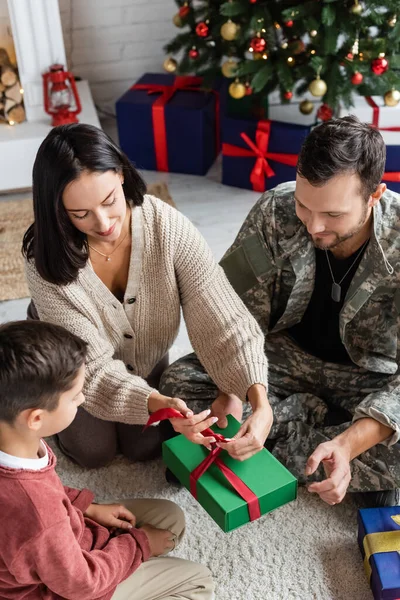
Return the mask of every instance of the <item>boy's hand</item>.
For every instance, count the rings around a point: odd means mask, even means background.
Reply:
[[[91,504],[85,512],[84,515],[104,526],[110,529],[114,528],[126,530],[132,529],[136,524],[136,518],[127,508],[119,504],[102,505],[104,504]]]
[[[175,543],[176,537],[171,531],[162,529],[156,528],[149,524],[144,524],[139,528],[145,532],[149,541],[151,556],[153,557],[162,555],[175,548]]]

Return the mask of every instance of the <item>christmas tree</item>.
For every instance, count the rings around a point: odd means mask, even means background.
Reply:
[[[170,55],[163,64],[167,71],[182,74],[194,73],[204,77],[207,82],[221,73],[232,80],[229,90],[233,98],[241,98],[247,94],[266,95],[274,90],[280,90],[282,102],[289,102],[295,92],[301,94],[308,90],[314,96],[322,99],[326,110],[333,112],[341,101],[348,109],[352,104],[352,94],[356,91],[363,96],[382,95],[387,105],[395,106],[400,100],[400,0],[387,0],[384,4],[377,0],[309,0],[304,2],[297,0],[177,0],[178,12],[173,18],[174,25],[183,30],[164,49]],[[307,102],[313,104],[306,100],[299,107],[307,113]]]

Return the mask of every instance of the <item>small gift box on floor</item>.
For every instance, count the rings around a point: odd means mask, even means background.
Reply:
[[[182,435],[180,435],[163,443],[163,458],[166,465],[198,501],[225,533],[231,531],[295,499],[297,495],[297,480],[282,464],[265,449],[243,462],[231,458],[228,453],[217,448],[210,452],[202,446],[194,444]],[[219,434],[229,438],[236,434],[241,424],[229,414],[227,429],[220,429],[214,426],[212,432],[206,434]]]
[[[364,561],[364,566],[371,588],[375,600],[393,600],[400,599],[400,506],[379,508],[360,509],[358,513],[358,541]]]
[[[260,192],[270,189],[286,181],[291,181],[295,179],[298,154],[305,138],[310,131],[310,127],[296,125],[266,120],[244,120],[225,117],[222,123],[222,153],[223,157],[222,166],[222,182],[227,185],[249,189]]]
[[[371,123],[374,127],[378,128],[385,142],[387,155],[386,161],[385,170],[382,180],[390,190],[400,193],[400,103],[396,106],[386,106],[383,97],[377,96],[370,97],[356,96],[353,97],[354,106],[349,109],[341,107],[339,113],[340,117],[352,114],[356,116],[363,122]]]
[[[197,77],[186,77],[167,74],[146,74],[116,102],[117,120],[120,146],[137,168],[204,175],[212,165],[219,151],[219,99],[217,91],[205,91],[201,89],[202,79]]]

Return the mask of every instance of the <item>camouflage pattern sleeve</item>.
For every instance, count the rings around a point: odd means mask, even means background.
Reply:
[[[398,442],[400,438],[400,375],[396,375],[392,377],[389,377],[387,382],[382,388],[367,395],[360,403],[355,410],[353,422],[361,418],[370,417],[391,428],[394,430],[392,435],[381,444],[390,446]]]

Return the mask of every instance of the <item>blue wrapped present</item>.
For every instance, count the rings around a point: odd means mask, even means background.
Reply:
[[[262,192],[286,181],[291,181],[295,179],[298,154],[305,138],[310,131],[310,127],[295,125],[273,121],[265,120],[260,121],[248,119],[244,120],[225,117],[222,126],[222,151],[223,157],[222,180],[224,184]]]
[[[400,506],[379,508],[360,509],[358,513],[358,541],[364,561],[364,565],[375,600],[391,600],[400,599]]]
[[[382,179],[382,182],[385,183],[390,190],[400,193],[400,145],[386,145],[386,157],[385,172]]]
[[[205,91],[201,89],[202,78],[195,77],[183,77],[167,74],[146,74],[117,101],[116,105],[119,139],[121,148],[138,168],[204,175],[213,163],[219,150],[219,100],[217,91]]]

